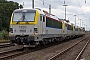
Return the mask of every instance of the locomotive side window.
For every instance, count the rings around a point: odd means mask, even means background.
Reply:
[[[42,16],[40,14],[40,21],[42,21]]]
[[[59,28],[62,29],[62,22],[59,23]]]
[[[62,29],[62,23],[56,20],[53,20],[53,27],[56,28]]]
[[[52,27],[52,22],[53,24],[52,19],[51,21],[49,17],[46,17],[46,27]]]
[[[60,22],[51,18],[47,17],[46,18],[46,25],[47,27],[56,28],[62,29],[62,22]]]
[[[67,30],[73,30],[73,26],[69,25],[67,25]]]
[[[75,28],[75,31],[78,31],[78,28]]]
[[[45,22],[45,16],[43,16],[43,22]]]

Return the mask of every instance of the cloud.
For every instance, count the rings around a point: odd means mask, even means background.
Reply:
[[[82,6],[81,9],[82,9],[84,13],[90,12],[90,6]]]

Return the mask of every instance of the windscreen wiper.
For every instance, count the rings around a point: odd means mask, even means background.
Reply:
[[[25,16],[25,14],[23,15],[23,18],[22,21],[25,21],[27,24],[29,24]],[[25,20],[26,20],[26,21]]]
[[[21,21],[20,20],[22,20],[23,17],[22,16],[19,20],[19,21],[18,20],[16,24],[17,24]]]
[[[21,20],[23,21],[21,22],[27,22],[25,23],[29,24],[26,18],[25,17],[25,13],[23,13],[21,19],[20,17],[19,21],[17,21],[17,25],[20,21],[21,23],[20,19]],[[25,20],[26,20],[27,21],[25,21]]]

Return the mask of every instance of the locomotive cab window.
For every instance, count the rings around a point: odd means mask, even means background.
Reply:
[[[13,18],[13,22],[21,21],[21,22],[25,21],[34,22],[35,15],[36,11],[31,11],[30,9],[29,13],[27,10],[27,12],[19,11],[15,11],[14,14]]]

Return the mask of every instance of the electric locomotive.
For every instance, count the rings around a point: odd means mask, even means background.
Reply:
[[[66,21],[61,20],[54,15],[53,14],[49,14],[49,13],[41,9],[16,9],[12,14],[10,23],[10,27],[9,38],[12,43],[15,43],[19,45],[30,46],[28,47],[36,46],[42,44],[46,44],[52,42],[58,41],[62,41],[66,38],[69,38],[74,36],[75,35],[74,32],[75,30],[74,25],[68,25],[68,23],[64,22]]]

